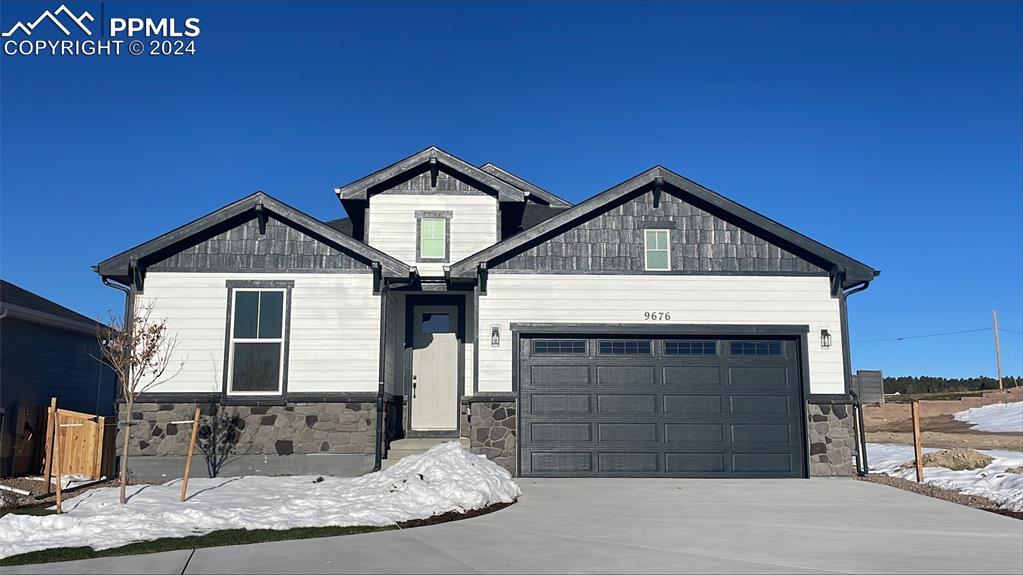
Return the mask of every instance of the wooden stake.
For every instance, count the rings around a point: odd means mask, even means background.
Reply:
[[[46,435],[44,447],[44,478],[46,493],[49,494],[51,490],[52,466],[53,454],[53,444],[55,425],[57,414],[57,397],[51,397],[51,401],[47,414]]]
[[[197,406],[195,410],[192,426],[191,435],[184,473],[180,497],[180,501],[183,502],[186,500],[186,493],[192,459],[196,440],[200,414],[200,408]]]
[[[62,451],[60,447],[60,430],[59,417],[55,411],[54,416],[54,428],[53,430],[55,438],[54,445],[54,450],[56,458],[56,464],[57,468],[56,477],[57,481],[56,494],[56,513],[62,513]]]
[[[998,379],[999,391],[1003,391],[1003,382],[1000,357],[999,334],[996,310],[992,310],[994,329],[994,336],[996,356],[997,373]]]
[[[916,473],[917,481],[922,483],[923,477],[923,468],[921,438],[919,412],[919,402],[914,400],[911,404],[911,408],[913,424],[913,433]]]

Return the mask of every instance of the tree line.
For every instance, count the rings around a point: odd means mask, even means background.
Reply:
[[[906,394],[918,394],[952,392],[979,391],[998,390],[998,380],[992,377],[982,376],[966,378],[950,378],[931,376],[900,376],[898,377],[884,377],[884,393],[889,394],[895,393]],[[1018,387],[1023,385],[1023,378],[1016,376],[1004,376],[1003,381],[1004,388]]]

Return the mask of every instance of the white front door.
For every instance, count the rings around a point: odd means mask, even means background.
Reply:
[[[449,431],[458,429],[458,341],[457,336],[458,310],[457,306],[415,306],[413,314],[411,429],[415,431]]]

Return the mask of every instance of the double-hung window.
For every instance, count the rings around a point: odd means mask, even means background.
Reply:
[[[448,261],[448,234],[449,216],[428,214],[418,216],[418,261],[429,261],[444,262]]]
[[[286,289],[260,289],[234,288],[233,293],[230,340],[228,392],[233,394],[278,395],[283,392],[286,303]]]
[[[670,231],[666,229],[645,229],[644,246],[645,269],[648,271],[667,271],[671,269],[670,262]]]

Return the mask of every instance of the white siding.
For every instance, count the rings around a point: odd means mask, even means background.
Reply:
[[[418,267],[420,274],[424,276],[443,276],[443,269],[448,263],[416,263],[416,244],[417,232],[415,211],[420,210],[451,210],[450,230],[449,263],[453,263],[497,242],[498,203],[496,198],[484,195],[398,194],[378,194],[371,197],[368,218],[368,244],[412,266]]]
[[[726,276],[564,275],[502,274],[494,273],[488,277],[487,293],[479,299],[479,391],[507,392],[512,390],[512,339],[509,324],[520,322],[548,323],[709,324],[782,324],[809,325],[809,373],[811,393],[844,393],[842,342],[839,301],[830,295],[829,277]],[[663,322],[644,321],[644,311],[670,312],[672,320]],[[820,348],[820,329],[827,329],[833,336],[832,346],[827,350]],[[489,339],[491,327],[495,325],[501,328],[500,347],[491,347]]]
[[[156,301],[152,318],[165,319],[170,332],[177,337],[174,367],[184,360],[185,366],[177,376],[152,391],[157,392],[220,392],[222,388],[228,290],[225,280],[293,280],[288,368],[288,390],[295,392],[375,392],[378,386],[380,298],[372,293],[372,273],[300,274],[250,273],[229,274],[215,273],[169,273],[150,272],[146,278],[144,294],[137,296],[137,302]]]

